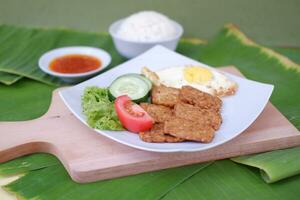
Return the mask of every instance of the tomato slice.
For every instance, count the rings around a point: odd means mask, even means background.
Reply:
[[[116,112],[120,121],[123,126],[123,127],[132,132],[138,133],[139,132],[146,131],[151,129],[153,124],[153,120],[145,110],[138,105],[131,101],[130,97],[126,95],[122,95],[122,96],[117,97],[114,104]]]

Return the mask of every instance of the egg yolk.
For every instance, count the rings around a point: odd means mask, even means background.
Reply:
[[[208,81],[212,79],[213,77],[213,73],[208,69],[202,67],[194,66],[190,66],[192,67],[188,67],[184,68],[184,78],[187,82],[192,83],[203,83]]]

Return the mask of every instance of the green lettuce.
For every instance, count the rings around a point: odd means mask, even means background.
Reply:
[[[118,118],[114,108],[114,103],[109,100],[108,93],[108,89],[104,88],[101,88],[94,86],[90,87],[85,88],[84,93],[82,97],[82,103],[83,113],[86,115],[87,119],[87,123],[93,128],[99,129],[102,130],[124,130]]]

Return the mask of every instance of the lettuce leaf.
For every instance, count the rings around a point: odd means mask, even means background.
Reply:
[[[95,86],[93,86],[85,88],[84,93],[82,97],[82,103],[83,113],[86,115],[87,119],[87,123],[93,128],[99,129],[102,130],[124,130],[118,118],[114,108],[114,103],[109,100],[108,93],[108,89],[104,88],[100,88]]]

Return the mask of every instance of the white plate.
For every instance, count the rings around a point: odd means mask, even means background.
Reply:
[[[229,78],[238,83],[238,89],[235,95],[223,98],[222,114],[223,122],[219,130],[216,132],[215,137],[211,143],[205,144],[194,142],[170,143],[147,143],[140,140],[138,135],[127,131],[112,131],[94,130],[98,133],[120,143],[139,149],[157,152],[190,152],[208,149],[224,143],[236,137],[252,124],[262,111],[267,103],[273,90],[273,85],[261,83],[249,80],[232,75],[226,74]],[[155,71],[163,68],[175,66],[181,66],[189,64],[196,65],[209,66],[169,50],[161,46],[156,46],[143,54],[116,67],[106,72],[91,79],[69,88],[62,90],[60,94],[65,103],[75,116],[82,122],[87,125],[85,116],[83,115],[81,105],[81,98],[84,88],[88,86],[92,86],[107,87],[117,77],[123,74],[135,72],[136,73],[140,73],[141,67],[145,66]]]

